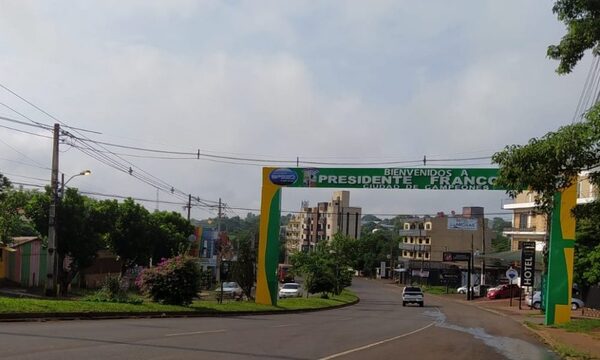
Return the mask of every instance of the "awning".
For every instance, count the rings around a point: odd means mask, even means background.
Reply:
[[[482,255],[476,255],[475,258],[476,259],[480,258],[489,259],[493,261],[495,260],[503,265],[508,265],[515,262],[520,263],[521,259],[521,250],[515,251],[508,251],[493,253]],[[536,268],[540,270],[543,265],[543,253],[540,251],[536,251],[535,260],[536,258]]]

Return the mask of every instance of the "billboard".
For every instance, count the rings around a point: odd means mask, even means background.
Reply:
[[[473,231],[477,230],[478,226],[478,220],[476,219],[468,218],[452,217],[448,219],[448,230],[464,230]]]
[[[268,178],[271,183],[278,186],[289,187],[353,188],[394,189],[462,190],[499,190],[495,185],[497,177],[497,169],[467,168],[452,169],[444,168],[316,168],[270,168]]]

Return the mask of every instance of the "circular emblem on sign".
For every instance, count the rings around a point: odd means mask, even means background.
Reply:
[[[280,168],[276,169],[269,174],[269,178],[272,183],[279,185],[290,185],[295,183],[299,176],[292,170],[288,168]]]
[[[506,271],[506,276],[511,280],[513,280],[517,278],[518,277],[518,273],[515,269],[511,268]]]

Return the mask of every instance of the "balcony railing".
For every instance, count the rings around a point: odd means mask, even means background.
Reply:
[[[426,236],[427,230],[421,229],[412,229],[408,230],[399,230],[399,236]]]
[[[505,228],[503,229],[503,233],[518,233],[516,232],[528,233],[545,232],[545,228],[539,229],[534,226],[535,227],[530,227],[526,228],[522,227],[512,228]]]
[[[431,249],[431,245],[429,244],[416,244],[404,243],[400,243],[399,245],[399,249],[403,250],[418,251],[430,251]]]

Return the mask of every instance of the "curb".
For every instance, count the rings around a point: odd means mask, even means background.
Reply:
[[[263,311],[249,311],[215,312],[184,311],[168,312],[130,312],[126,313],[120,312],[98,312],[38,313],[0,313],[0,322],[19,322],[81,320],[101,320],[124,319],[157,318],[182,318],[205,317],[227,317],[240,316],[263,315],[288,314],[302,313],[332,310],[352,306],[360,302],[358,297],[355,301],[349,303],[328,307],[312,309],[283,310]]]

